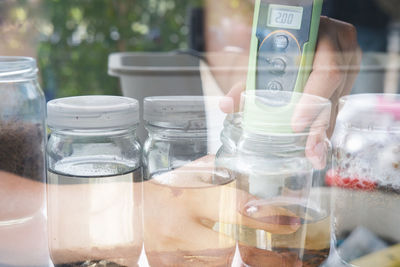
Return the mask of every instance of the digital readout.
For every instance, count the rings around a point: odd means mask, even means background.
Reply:
[[[294,29],[299,30],[301,27],[303,12],[303,7],[292,6],[280,5],[269,5],[269,17],[267,26],[272,27],[288,29]]]

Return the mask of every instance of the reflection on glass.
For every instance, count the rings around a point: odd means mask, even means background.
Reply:
[[[334,167],[327,175],[327,183],[335,187],[333,198],[335,219],[333,237],[336,259],[332,266],[353,264],[357,266],[372,266],[368,264],[378,266],[389,266],[398,262],[399,251],[395,248],[400,242],[400,233],[397,225],[399,221],[400,185],[399,181],[400,173],[400,160],[399,156],[400,146],[400,97],[396,95],[368,94],[343,97],[340,102],[340,111],[333,139],[334,151]]]
[[[212,180],[215,175],[222,175],[213,172],[212,168],[208,169],[199,169],[195,167],[186,166],[170,172],[153,175],[151,179],[144,184],[145,206],[145,247],[148,260],[151,266],[230,266],[235,249],[235,226],[235,181],[226,176],[218,178],[223,184],[213,184]],[[214,157],[209,157],[211,165]]]

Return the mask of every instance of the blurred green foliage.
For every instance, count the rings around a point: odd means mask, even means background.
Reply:
[[[108,55],[113,52],[130,51],[167,51],[187,48],[187,39],[189,31],[188,24],[189,8],[202,4],[200,0],[37,0],[33,1],[25,0],[5,1],[7,4],[0,2],[0,10],[2,5],[8,7],[7,14],[16,14],[23,19],[32,21],[38,31],[37,59],[41,73],[42,83],[47,99],[66,96],[92,94],[120,94],[118,79],[111,77],[107,74],[107,67]]]

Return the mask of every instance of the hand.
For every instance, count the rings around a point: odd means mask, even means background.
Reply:
[[[0,266],[6,265],[17,266],[48,266],[51,258],[55,264],[72,263],[77,263],[89,260],[108,260],[126,266],[135,266],[140,254],[142,246],[141,207],[141,183],[123,182],[115,182],[72,184],[47,184],[48,216],[46,221],[45,206],[46,184],[27,179],[8,173],[0,172]]]
[[[235,249],[235,232],[238,224],[246,227],[247,231],[251,229],[261,229],[271,234],[284,235],[289,235],[299,230],[301,226],[300,218],[291,211],[283,207],[271,205],[260,205],[250,216],[246,213],[249,205],[255,202],[260,203],[258,198],[236,188],[236,181],[228,182],[222,185],[213,185],[212,181],[214,174],[214,156],[207,156],[175,170],[161,174],[144,183],[144,242],[147,256],[151,266],[229,266]],[[253,244],[244,243],[240,248],[244,262],[266,266],[301,266],[301,262],[295,253],[268,251],[255,248]],[[300,241],[291,240],[291,244],[296,247]],[[329,234],[325,242],[329,245]],[[319,238],[325,240],[320,234]]]
[[[328,148],[325,140],[326,136],[330,137],[333,132],[336,120],[338,109],[338,102],[339,98],[350,93],[355,80],[358,73],[361,60],[361,51],[357,42],[357,34],[355,28],[350,24],[325,17],[321,17],[318,42],[316,48],[312,72],[304,89],[304,93],[323,97],[331,100],[332,106],[329,129],[326,131],[320,127],[321,120],[328,120],[326,111],[318,110],[307,108],[307,98],[301,99],[292,119],[294,131],[299,132],[303,131],[306,126],[310,126],[311,131],[319,131],[319,134],[311,135],[308,139],[306,147],[306,154],[316,169],[323,169],[326,164],[326,160],[323,156]],[[238,110],[241,92],[245,89],[245,83],[237,83],[227,95],[233,98],[236,111]],[[220,105],[222,110],[228,113],[233,111],[227,103],[222,102]],[[299,125],[299,121],[304,122]]]
[[[141,220],[141,215],[136,213],[142,209],[136,206],[142,204],[140,190],[130,189],[129,184],[123,183],[78,184],[60,185],[54,184],[48,185],[49,217],[47,224],[43,213],[44,184],[7,173],[0,172],[0,217],[2,221],[27,217],[37,214],[31,219],[21,224],[0,226],[0,264],[33,265],[46,266],[49,260],[47,237],[49,233],[51,255],[54,263],[77,263],[90,259],[95,261],[103,259],[127,266],[135,265],[141,245],[133,242],[142,240],[141,227],[134,223]],[[239,198],[238,204],[242,206],[253,198],[241,191],[237,194],[234,182],[224,186],[210,186],[211,172],[214,168],[214,157],[208,156],[179,169],[160,175],[159,179],[163,180],[175,177],[177,182],[188,181],[187,187],[171,187],[148,181],[143,184],[146,193],[144,199],[146,248],[152,266],[186,264],[190,267],[194,264],[223,265],[232,259],[235,248],[235,230],[237,219],[252,228],[261,229],[274,233],[285,234],[295,232],[300,225],[280,225],[275,222],[262,223],[257,218],[277,215],[296,216],[287,210],[265,207],[254,215],[254,219],[236,212],[235,200]],[[133,192],[138,195],[133,199],[124,199]],[[217,229],[212,229],[216,222],[222,223]],[[136,189],[140,189],[142,183],[135,183]],[[275,261],[276,256],[271,253],[270,260]],[[139,204],[130,204],[129,201],[135,201]],[[129,234],[132,226],[134,235]]]
[[[15,230],[9,227],[0,227],[0,263],[8,262],[2,255],[25,255],[18,262],[33,264],[35,257],[39,257],[40,265],[45,265],[48,258],[47,241],[47,226],[49,235],[51,256],[54,263],[70,263],[88,260],[105,260],[128,266],[135,265],[141,245],[140,211],[144,209],[144,235],[146,252],[152,266],[205,266],[224,266],[231,261],[235,250],[235,232],[238,224],[250,229],[260,229],[272,234],[287,235],[297,232],[301,226],[301,218],[291,211],[283,207],[272,205],[262,205],[250,215],[246,213],[248,205],[255,202],[260,203],[258,198],[236,188],[236,181],[229,182],[224,185],[212,185],[214,174],[214,156],[207,156],[176,170],[162,174],[147,182],[134,184],[122,182],[116,183],[48,184],[48,224],[41,216],[41,219],[18,225]],[[2,207],[7,207],[12,202],[15,210],[21,210],[43,194],[43,184],[9,174],[0,176],[3,191],[1,197]],[[265,264],[288,266],[299,264],[299,259],[292,253],[283,253],[261,250],[244,244],[242,257],[245,262],[253,262],[257,258]],[[2,208],[0,212],[0,217],[5,218],[9,213],[6,208]],[[9,201],[19,192],[26,192],[14,202]],[[142,185],[145,193],[143,203],[140,199]],[[297,246],[294,240],[290,244]]]
[[[47,266],[49,259],[48,247],[47,243],[46,218],[44,213],[45,205],[45,184],[27,179],[8,173],[0,171],[0,266],[6,265],[7,266]]]

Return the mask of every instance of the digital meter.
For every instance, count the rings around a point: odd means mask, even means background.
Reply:
[[[247,90],[260,90],[289,91],[302,92],[310,73],[313,61],[319,26],[323,0],[255,0],[255,7],[249,64],[249,71],[247,83]]]
[[[268,131],[274,133],[288,133],[293,132],[290,123],[297,102],[303,91],[311,71],[317,39],[323,0],[255,0],[255,7],[250,52],[249,65],[246,88],[247,95],[244,107],[244,126],[255,131]],[[265,91],[269,92],[269,98],[265,98],[260,102],[259,94]],[[253,93],[254,99],[250,97]]]

